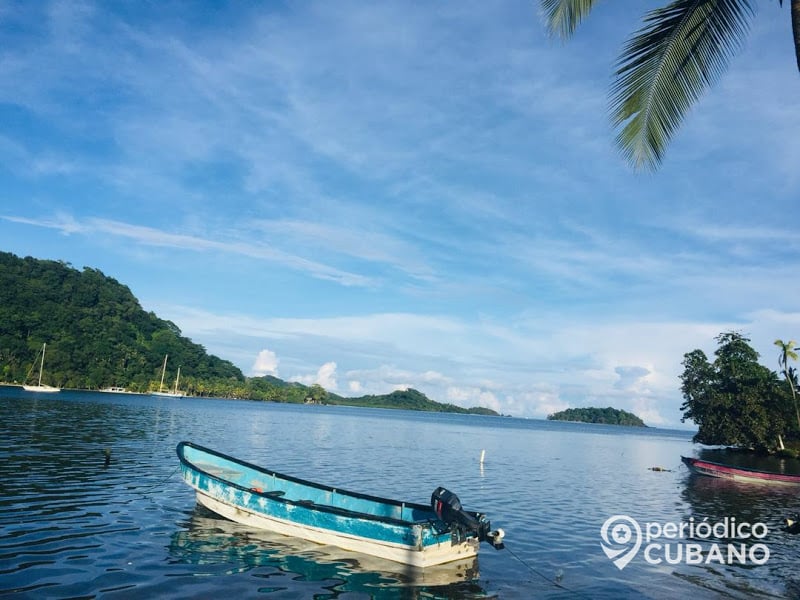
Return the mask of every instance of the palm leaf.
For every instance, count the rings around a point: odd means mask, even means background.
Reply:
[[[612,87],[612,118],[615,126],[623,128],[615,138],[625,157],[634,167],[654,169],[661,162],[666,144],[690,107],[700,96],[725,70],[732,55],[740,48],[749,29],[749,20],[755,14],[750,0],[675,0],[665,7],[648,12],[644,17],[645,25],[626,45],[617,64],[616,79]]]
[[[780,339],[774,340],[774,345],[779,347],[781,350],[781,356],[779,362],[783,364],[786,368],[788,359],[794,360],[798,360],[798,356],[797,352],[799,349],[795,347],[798,343],[794,340],[790,340],[786,343]]]
[[[547,28],[551,35],[556,35],[563,38],[567,38],[571,36],[582,20],[588,15],[597,0],[541,0],[541,6],[544,12],[547,23]]]

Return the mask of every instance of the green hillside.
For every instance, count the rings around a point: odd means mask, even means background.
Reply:
[[[495,411],[487,408],[477,407],[467,409],[451,404],[446,404],[433,401],[417,390],[410,388],[406,390],[398,390],[386,395],[368,395],[356,398],[342,398],[329,393],[328,404],[343,404],[354,406],[388,408],[437,412],[446,412],[470,414],[498,415]]]
[[[0,253],[0,379],[9,382],[23,382],[43,342],[47,342],[46,382],[59,387],[93,389],[116,385],[135,391],[146,391],[158,384],[165,355],[169,355],[168,378],[174,378],[177,367],[181,366],[182,387],[200,395],[244,384],[245,378],[239,369],[229,362],[208,354],[203,347],[182,336],[176,325],[144,310],[128,288],[97,270],[89,268],[78,271],[66,263],[28,258],[21,259],[9,253]]]
[[[22,383],[32,369],[43,343],[48,343],[44,383],[64,388],[93,389],[120,385],[131,391],[146,392],[158,388],[165,354],[169,356],[166,380],[173,383],[177,368],[181,368],[181,389],[191,395],[301,403],[311,398],[318,402],[416,410],[463,412],[468,410],[453,405],[434,402],[415,390],[353,399],[330,394],[317,385],[309,387],[270,376],[248,378],[232,363],[207,353],[204,347],[185,337],[174,323],[158,318],[154,313],[144,311],[128,287],[92,268],[76,269],[64,262],[19,257],[0,251],[0,382]],[[484,414],[497,414],[487,409],[468,409]]]
[[[610,407],[602,408],[586,407],[588,408],[571,408],[549,415],[546,419],[553,420],[592,423],[631,426],[646,427],[645,423],[637,416],[629,412],[619,409],[615,409]]]

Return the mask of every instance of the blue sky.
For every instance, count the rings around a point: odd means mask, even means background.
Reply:
[[[800,77],[794,62],[788,6],[761,2],[747,43],[726,74],[687,117],[657,174],[636,174],[627,167],[612,144],[607,93],[617,53],[651,1],[602,2],[570,43],[548,39],[536,2],[54,2],[11,2],[0,4],[0,250],[96,268],[130,287],[145,308],[175,322],[184,334],[251,375],[271,374],[353,396],[414,386],[438,401],[487,406],[514,416],[540,417],[569,406],[613,406],[633,411],[652,425],[679,426],[682,354],[699,347],[712,355],[715,335],[735,328],[750,337],[764,365],[777,369],[776,338],[800,338],[800,239],[796,229],[800,179]]]

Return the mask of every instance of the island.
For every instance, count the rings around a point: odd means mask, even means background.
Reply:
[[[412,388],[403,390],[397,390],[389,394],[346,398],[329,393],[326,403],[331,404],[339,404],[353,406],[380,408],[387,408],[436,412],[442,412],[498,416],[497,411],[484,407],[463,408],[449,403],[442,403],[431,400],[423,393]]]
[[[571,408],[548,415],[547,420],[553,420],[577,422],[616,425],[640,427],[647,427],[647,425],[637,416],[627,411],[610,407],[604,408],[587,407],[585,408]]]

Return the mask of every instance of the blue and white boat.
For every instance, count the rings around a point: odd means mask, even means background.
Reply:
[[[423,568],[476,556],[480,542],[485,541],[499,549],[503,547],[503,530],[492,530],[484,514],[463,510],[456,495],[441,487],[433,492],[430,506],[381,498],[322,485],[272,471],[189,442],[182,442],[176,447],[183,478],[197,493],[198,502],[215,513],[236,522],[271,531]]]

